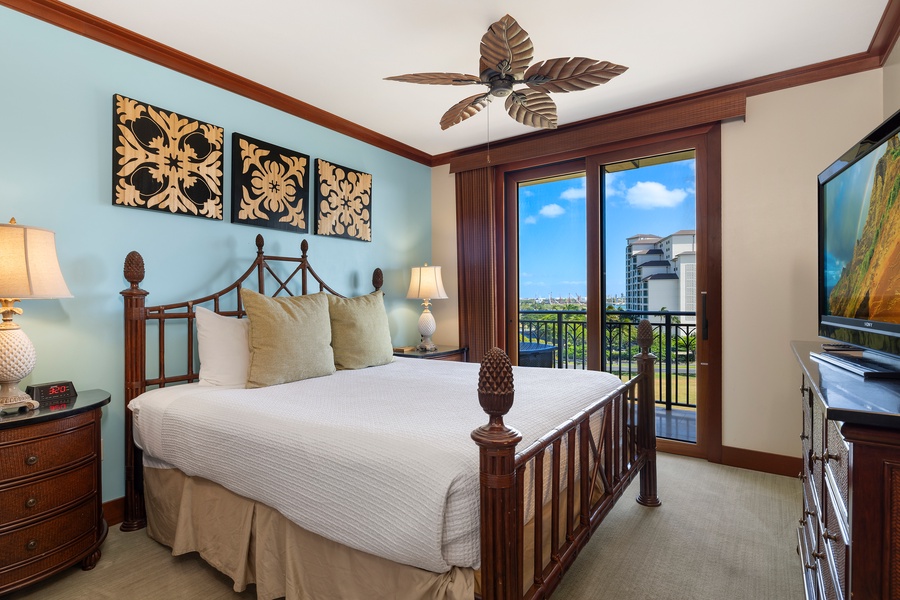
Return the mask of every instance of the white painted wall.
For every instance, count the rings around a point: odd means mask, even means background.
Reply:
[[[790,340],[817,338],[817,174],[882,121],[882,71],[876,70],[748,98],[746,119],[722,125],[723,316],[723,442],[725,446],[800,457],[800,372],[790,348]]]
[[[443,165],[432,169],[432,204],[431,208],[432,230],[432,264],[442,267],[442,278],[448,298],[434,302],[432,309],[438,328],[432,339],[438,345],[459,345],[459,294],[457,260],[457,236],[456,217],[455,176],[449,173],[449,165]]]

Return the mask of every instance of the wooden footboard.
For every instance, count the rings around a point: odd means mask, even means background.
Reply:
[[[500,349],[489,350],[482,363],[478,388],[480,405],[489,416],[489,423],[472,432],[472,438],[480,447],[481,513],[481,596],[483,600],[511,600],[545,598],[550,595],[591,535],[635,476],[640,472],[640,489],[637,501],[645,506],[658,507],[656,471],[655,403],[653,394],[654,356],[648,352],[652,342],[652,326],[644,319],[638,329],[638,376],[623,385],[612,394],[596,402],[522,451],[516,452],[521,434],[504,424],[503,417],[512,406],[514,394],[512,369],[508,357]],[[545,498],[543,474],[545,460],[551,461],[549,554],[545,556],[545,520],[538,513],[526,528],[526,497]],[[526,489],[526,469],[529,464],[537,475],[533,479],[534,489]],[[532,561],[533,581],[522,581],[527,559]],[[599,417],[601,422],[597,436],[591,426],[591,417]],[[534,539],[525,540],[526,529],[531,530]],[[533,549],[529,557],[525,552],[526,542]],[[603,494],[594,493],[599,483]]]

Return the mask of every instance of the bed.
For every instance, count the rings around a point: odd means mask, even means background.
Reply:
[[[195,552],[232,579],[237,592],[255,583],[258,598],[531,599],[549,597],[590,536],[634,478],[640,476],[638,503],[658,507],[654,423],[652,329],[647,321],[639,325],[638,376],[625,383],[609,373],[514,367],[500,348],[489,351],[481,364],[392,359],[383,306],[381,270],[373,272],[374,293],[348,298],[334,291],[310,266],[306,239],[299,257],[266,255],[262,236],[256,236],[256,257],[246,271],[225,289],[192,300],[147,306],[142,255],[130,252],[124,266],[125,383],[126,485],[124,531],[143,530],[178,554]]]

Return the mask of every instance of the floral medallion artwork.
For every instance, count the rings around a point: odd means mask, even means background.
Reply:
[[[302,233],[309,232],[307,207],[308,195],[307,174],[309,163],[309,156],[248,137],[234,132],[232,150],[232,222]]]
[[[315,193],[315,204],[316,234],[366,241],[371,241],[371,207],[372,175],[343,167],[318,158],[316,164]]]
[[[223,148],[224,132],[222,128],[198,121],[115,94],[114,99],[113,164],[113,204],[202,217],[219,220],[223,219]]]

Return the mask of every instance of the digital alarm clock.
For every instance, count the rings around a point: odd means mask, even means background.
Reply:
[[[48,402],[60,400],[67,400],[77,397],[77,393],[71,381],[59,381],[55,382],[36,384],[27,386],[25,391],[34,400],[40,402]]]

